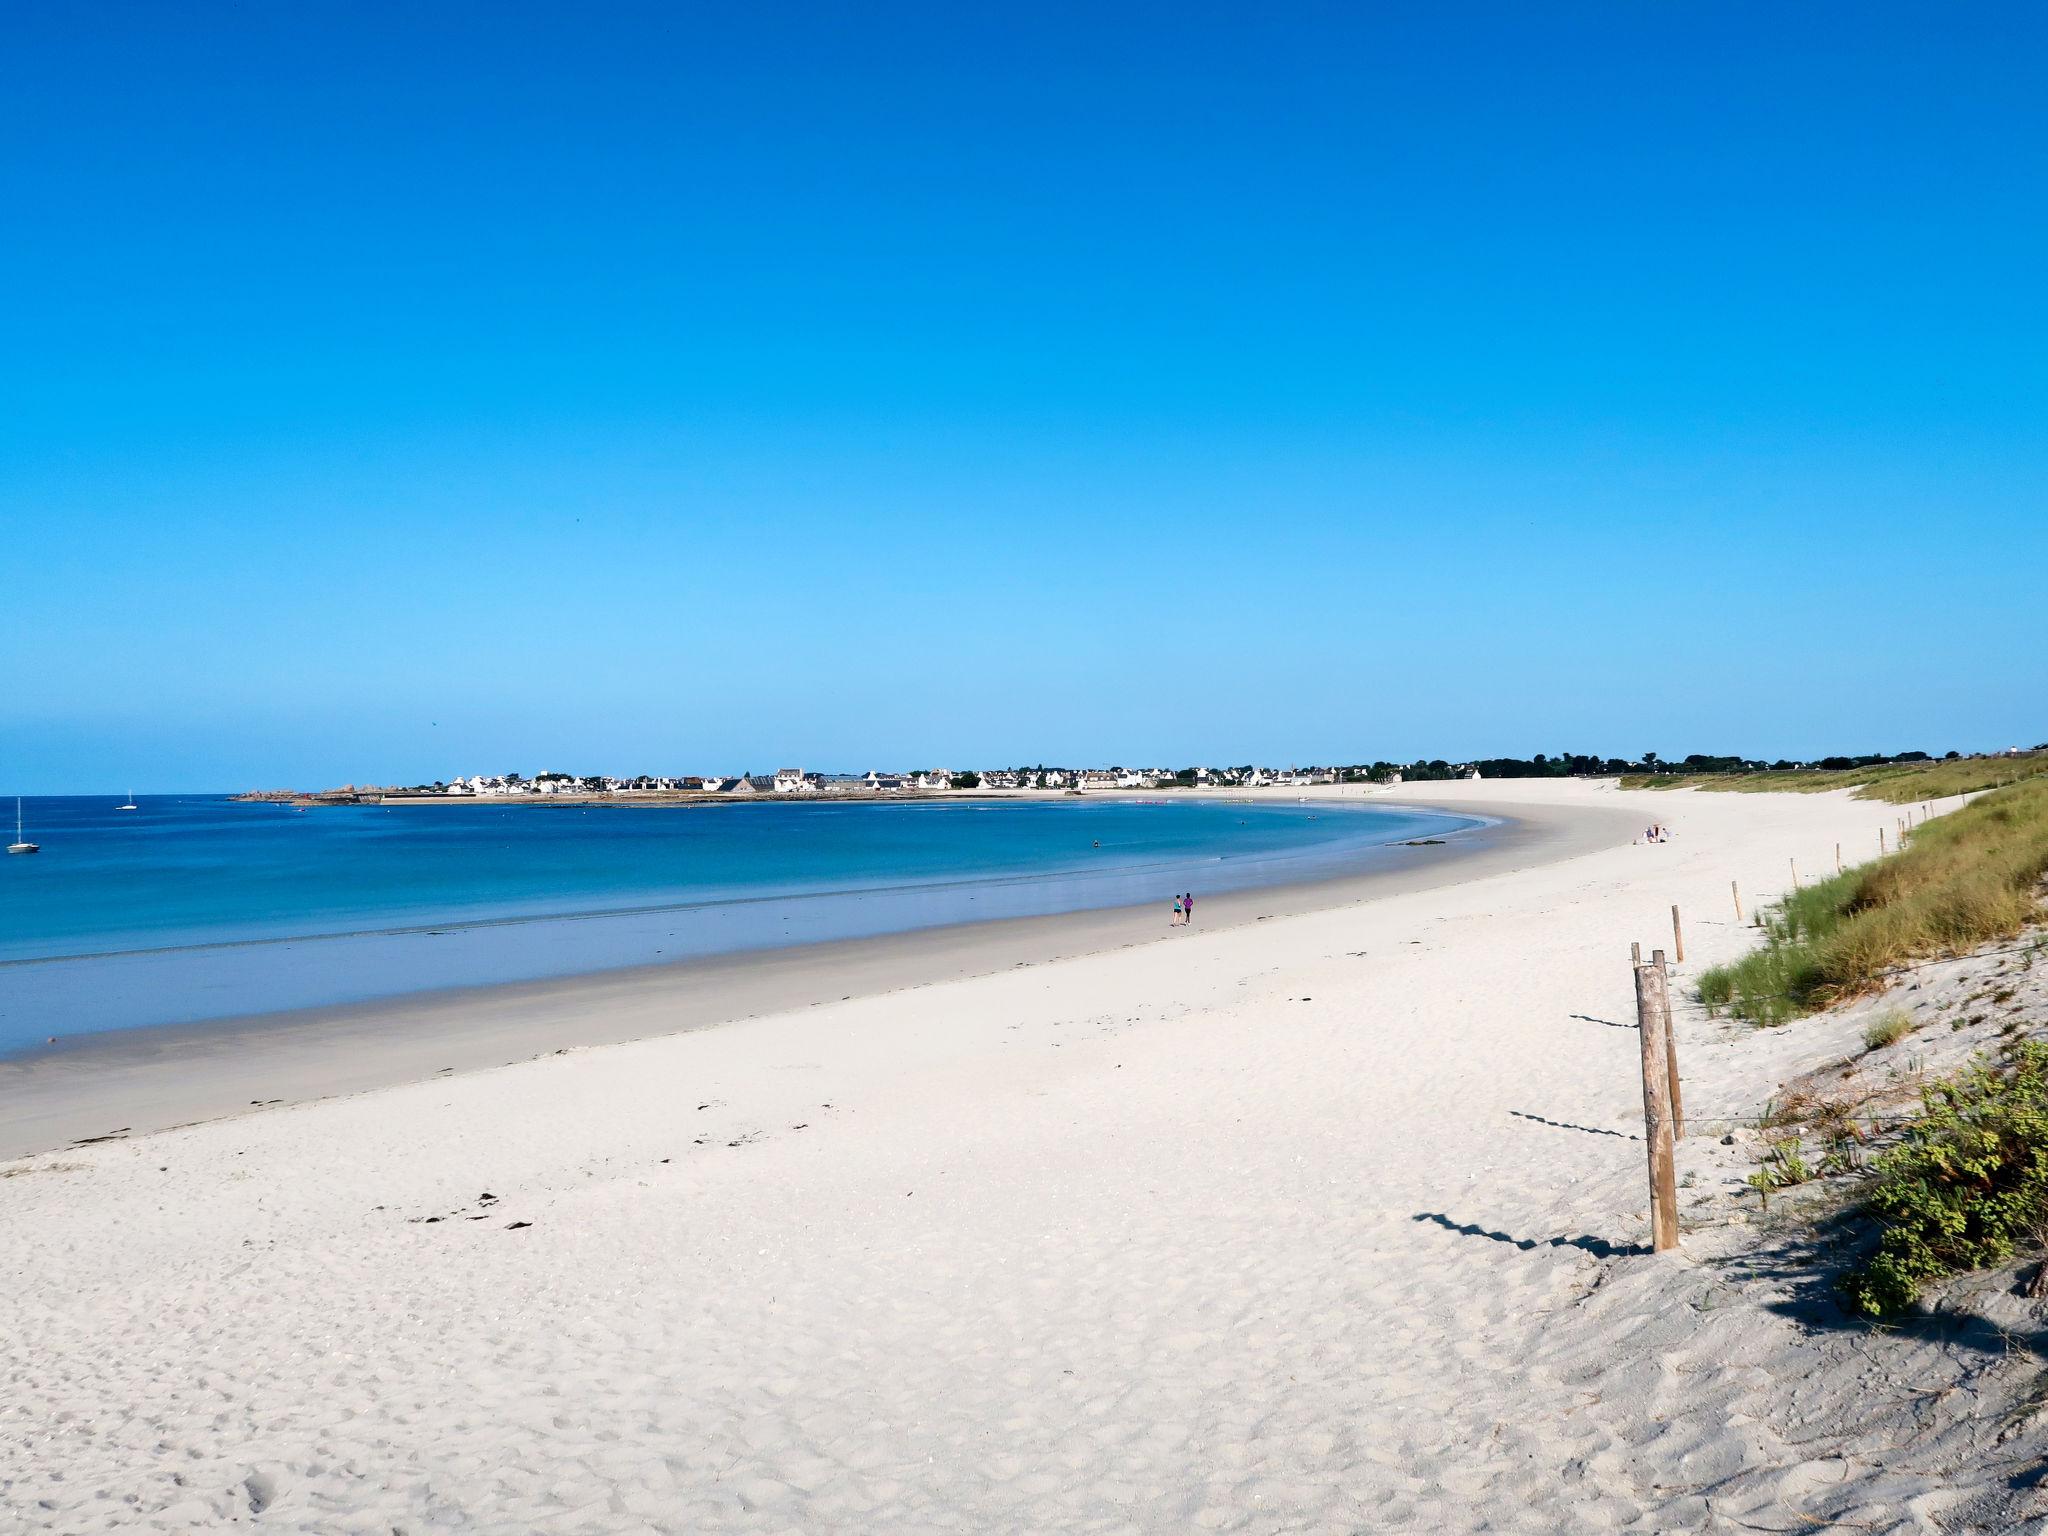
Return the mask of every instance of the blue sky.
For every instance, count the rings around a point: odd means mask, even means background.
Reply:
[[[1539,752],[1946,750],[2048,740],[2048,297],[2048,23],[2039,7],[1740,6],[451,6],[11,6],[0,93],[0,511],[11,575],[1,605],[0,789],[47,792],[404,780],[502,768],[688,772],[1040,761],[1312,761]]]

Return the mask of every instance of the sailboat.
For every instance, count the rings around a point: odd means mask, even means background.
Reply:
[[[134,801],[131,789],[129,793],[128,802],[114,808],[118,811],[134,811],[139,808]]]
[[[17,840],[6,849],[9,855],[25,855],[39,853],[39,845],[26,841],[22,829],[22,801],[17,797]]]

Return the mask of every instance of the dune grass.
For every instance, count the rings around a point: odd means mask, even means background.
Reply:
[[[2013,758],[1972,758],[1910,766],[1902,764],[1876,771],[1876,776],[1860,788],[1856,797],[1898,804],[1909,804],[2014,785],[2048,774],[2048,752]]]
[[[1911,1016],[1902,1009],[1893,1008],[1866,1025],[1863,1038],[1866,1051],[1876,1051],[1888,1048],[1908,1036],[1914,1027]]]
[[[1765,943],[1744,959],[1703,972],[1698,985],[1702,1001],[1760,1025],[1777,1024],[1874,989],[1898,965],[1929,956],[1959,954],[2018,933],[2042,915],[2040,885],[2048,870],[2048,779],[2035,777],[1920,825],[1902,851],[1793,893],[1764,915]]]
[[[1773,792],[1816,793],[1845,788],[1855,789],[1857,797],[1897,804],[1908,804],[1994,789],[2048,774],[2048,753],[2038,752],[2019,757],[1977,757],[1927,763],[1899,763],[1844,770],[1775,770],[1736,774],[1697,774],[1670,773],[1626,775],[1619,782],[1624,789],[1696,789],[1712,792]]]

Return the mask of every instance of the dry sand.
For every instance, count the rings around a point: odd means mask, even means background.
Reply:
[[[217,1529],[232,1520],[287,1531],[1458,1531],[2031,1529],[2041,1433],[2020,1413],[2035,1366],[2000,1347],[1990,1300],[1949,1327],[1887,1337],[1844,1327],[1731,1192],[1741,1148],[1698,1133],[1683,1145],[1688,1256],[1642,1255],[1644,1171],[1627,944],[1665,944],[1671,903],[1684,905],[1692,968],[1742,949],[1727,881],[1755,902],[1844,849],[1872,851],[1893,809],[1838,796],[1627,795],[1605,784],[1448,785],[1430,801],[1664,820],[1675,843],[1601,846],[1424,890],[774,1014],[1,1164],[0,1530]],[[1785,1077],[1842,1051],[1843,1022],[1760,1036],[1685,1011],[1679,1029],[1694,1126],[1745,1121]]]

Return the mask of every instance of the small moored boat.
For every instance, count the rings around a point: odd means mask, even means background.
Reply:
[[[39,845],[26,840],[22,827],[22,801],[17,797],[17,840],[6,849],[9,855],[25,855],[39,853]]]

